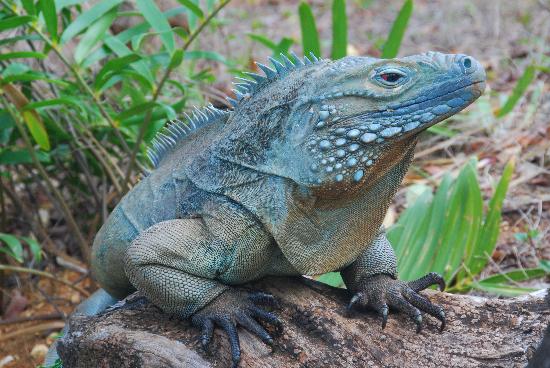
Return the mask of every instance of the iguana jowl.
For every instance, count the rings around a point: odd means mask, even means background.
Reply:
[[[233,111],[223,111],[210,107],[198,110],[185,122],[176,121],[156,137],[150,156],[156,168],[128,193],[114,210],[97,235],[93,249],[93,273],[104,290],[97,292],[80,311],[89,314],[99,312],[109,304],[137,289],[165,311],[189,318],[202,329],[202,342],[208,344],[215,325],[224,329],[230,338],[234,363],[239,362],[240,354],[236,325],[242,325],[270,344],[271,338],[256,320],[278,323],[276,317],[257,306],[259,302],[272,300],[267,294],[250,294],[237,286],[268,275],[312,275],[339,270],[352,296],[351,303],[369,306],[380,313],[385,325],[389,307],[408,314],[420,329],[423,311],[445,322],[444,311],[417,292],[433,284],[445,285],[440,276],[432,273],[418,280],[406,283],[397,279],[397,260],[381,226],[386,211],[410,164],[419,133],[465,108],[482,94],[485,86],[485,71],[473,57],[430,52],[398,59],[384,60],[366,57],[348,57],[335,61],[292,57],[281,62],[272,59],[274,70],[258,63],[266,76],[250,74],[251,79],[238,82]]]

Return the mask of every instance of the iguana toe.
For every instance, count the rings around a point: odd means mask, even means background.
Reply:
[[[264,293],[250,293],[233,289],[229,289],[219,296],[209,304],[197,312],[192,318],[193,325],[201,329],[200,343],[205,350],[210,344],[215,325],[222,328],[228,336],[231,350],[233,367],[237,367],[241,356],[240,346],[238,333],[236,328],[238,324],[243,327],[260,338],[266,344],[272,346],[273,340],[269,333],[258,323],[258,319],[275,325],[279,330],[283,325],[275,315],[260,308],[255,303],[262,304],[277,305],[276,301],[271,295]]]
[[[395,309],[404,313],[412,319],[416,326],[417,334],[421,331],[423,318],[422,311],[436,318],[441,321],[441,330],[443,330],[445,323],[445,314],[443,310],[440,306],[434,304],[425,297],[417,292],[437,283],[443,289],[445,285],[443,279],[437,273],[431,273],[417,280],[408,283],[394,279],[390,275],[380,274],[366,278],[361,284],[360,291],[354,294],[351,299],[347,309],[351,310],[356,304],[372,308],[380,314],[382,318],[382,328],[385,328],[387,321],[389,308]]]

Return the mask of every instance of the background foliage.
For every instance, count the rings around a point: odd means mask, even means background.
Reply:
[[[220,108],[228,108],[223,95],[229,91],[212,71],[212,65],[221,65],[235,76],[246,77],[242,72],[256,68],[250,59],[231,57],[221,49],[206,49],[200,41],[204,32],[219,33],[227,20],[221,15],[230,0],[177,0],[178,6],[162,11],[153,0],[136,0],[132,8],[121,0],[105,0],[89,3],[73,0],[0,0],[0,273],[13,276],[26,273],[55,279],[55,263],[77,265],[86,271],[93,236],[110,211],[149,167],[145,154],[147,145],[158,130],[192,106],[212,103]],[[442,272],[454,292],[473,290],[509,295],[532,291],[521,282],[546,275],[550,270],[550,263],[541,258],[536,267],[513,267],[488,275],[482,272],[494,264],[501,224],[503,200],[515,174],[513,162],[494,175],[502,178],[488,191],[484,191],[477,174],[484,158],[475,160],[475,152],[469,151],[473,158],[450,173],[433,178],[418,167],[412,169],[429,183],[409,187],[401,215],[387,233],[400,259],[400,275],[409,280],[430,271]],[[265,36],[251,19],[245,36],[275,57],[301,47],[303,53],[338,59],[355,52],[350,44],[350,13],[360,7],[367,8],[373,1],[332,0],[325,10],[330,14],[329,35],[323,38],[319,8],[303,0],[291,12],[299,21],[300,37],[294,37],[283,29],[274,37]],[[532,59],[514,81],[515,87],[509,92],[493,92],[478,102],[476,110],[461,114],[463,120],[489,122],[481,127],[489,131],[499,124],[509,124],[522,102],[532,109],[546,90],[531,84],[547,76],[550,64],[543,51],[541,57]],[[397,56],[415,14],[413,0],[405,0],[395,12],[387,34],[376,35],[369,47],[373,56],[388,58]],[[436,142],[456,142],[465,132],[444,123],[429,129]],[[531,245],[536,253],[543,234],[536,224],[516,234],[516,241]],[[343,283],[337,273],[320,276],[320,281],[339,286]],[[130,19],[139,19],[126,28],[116,26]],[[0,288],[8,287],[7,278],[1,278]],[[173,23],[174,19],[185,19],[185,24]],[[489,78],[495,78],[496,70],[489,70]]]

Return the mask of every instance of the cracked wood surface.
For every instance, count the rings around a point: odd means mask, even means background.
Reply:
[[[414,323],[401,314],[391,313],[386,329],[381,329],[381,319],[372,311],[355,311],[348,317],[345,306],[349,298],[345,290],[332,288],[306,279],[270,278],[252,284],[253,288],[272,293],[278,300],[281,306],[275,311],[284,323],[284,331],[277,335],[274,330],[275,346],[273,351],[248,332],[239,329],[242,352],[240,367],[524,367],[541,341],[545,329],[550,320],[550,313],[542,293],[514,299],[493,299],[428,291],[422,293],[444,307],[447,314],[447,328],[439,333],[439,322],[427,315],[424,319],[424,328],[420,334],[415,333]],[[218,329],[207,353],[200,351],[198,340],[199,331],[188,322],[179,320],[162,312],[147,302],[134,296],[135,301],[126,303],[126,308],[113,310],[95,317],[75,317],[70,322],[71,332],[60,340],[59,352],[66,368],[81,367],[230,367],[228,339]]]

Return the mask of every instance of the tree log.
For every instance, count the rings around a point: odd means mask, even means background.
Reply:
[[[354,311],[350,317],[345,307],[349,299],[348,291],[331,287],[303,278],[268,278],[252,284],[252,288],[272,293],[281,305],[276,311],[285,326],[281,333],[268,328],[276,336],[273,350],[247,331],[239,329],[242,354],[240,367],[524,367],[541,341],[546,327],[550,320],[550,312],[541,293],[513,299],[489,299],[473,296],[449,294],[429,290],[422,293],[446,309],[447,327],[440,333],[438,321],[430,317],[424,317],[424,329],[416,335],[414,324],[404,315],[391,312],[387,327],[382,331],[380,317],[368,310]],[[58,349],[65,368],[84,367],[229,367],[231,362],[227,337],[218,328],[207,352],[201,351],[198,341],[199,331],[187,321],[183,321],[162,312],[145,300],[134,295],[128,298],[124,307],[108,311],[101,315],[91,317],[75,316],[70,321],[70,332],[59,341]]]

